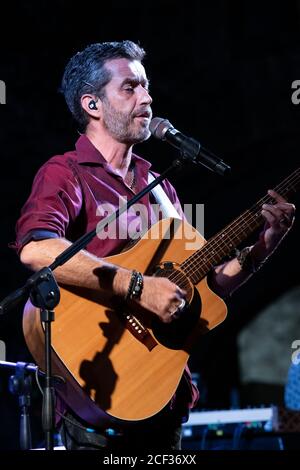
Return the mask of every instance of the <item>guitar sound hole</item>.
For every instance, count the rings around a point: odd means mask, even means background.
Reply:
[[[171,349],[186,349],[189,337],[199,321],[201,310],[201,300],[200,295],[184,272],[179,269],[176,269],[175,263],[165,263],[157,268],[154,274],[157,277],[166,277],[188,293],[186,295],[187,304],[186,308],[183,310],[179,318],[172,320],[172,322],[167,324],[160,321],[158,317],[153,319],[152,327],[155,338],[164,346]]]

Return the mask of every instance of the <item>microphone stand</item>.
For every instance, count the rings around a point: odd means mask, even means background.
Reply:
[[[0,361],[0,367],[11,369],[15,371],[14,375],[10,376],[9,381],[9,391],[13,394],[19,396],[20,416],[19,442],[21,450],[29,450],[32,446],[29,410],[31,402],[31,395],[32,378],[30,374],[38,372],[38,366],[32,364],[21,362],[15,363],[3,361]]]
[[[31,276],[27,281],[24,286],[18,289],[4,299],[0,304],[0,314],[5,313],[18,304],[21,300],[29,295],[32,304],[40,309],[41,320],[45,325],[45,384],[43,397],[42,418],[43,429],[45,433],[46,442],[45,446],[46,450],[53,450],[54,416],[54,388],[52,382],[51,357],[51,322],[54,321],[54,309],[59,302],[60,298],[59,288],[53,275],[52,271],[58,267],[63,265],[88,244],[93,238],[109,224],[116,220],[119,216],[125,212],[134,204],[151,191],[156,186],[161,183],[172,170],[178,169],[188,160],[198,164],[202,162],[197,160],[196,154],[193,159],[190,154],[181,149],[179,158],[175,159],[169,167],[159,176],[122,206],[113,213],[101,221],[96,228],[81,237],[65,250],[47,267],[45,267]]]

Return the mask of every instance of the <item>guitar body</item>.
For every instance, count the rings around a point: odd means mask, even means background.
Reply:
[[[205,278],[194,286],[182,272],[179,265],[206,243],[204,239],[191,225],[177,219],[164,219],[153,226],[135,246],[123,253],[106,258],[107,261],[129,269],[135,269],[144,273],[169,276],[170,272],[177,273],[188,293],[187,297],[190,305],[180,318],[169,324],[163,324],[150,312],[132,312],[128,306],[115,306],[111,300],[101,299],[93,292],[76,288],[61,287],[61,300],[55,311],[55,320],[52,324],[52,355],[53,373],[64,378],[64,383],[56,386],[58,393],[74,412],[92,425],[102,425],[117,420],[135,421],[147,418],[159,412],[168,402],[176,390],[193,346],[200,335],[212,329],[225,319],[227,312],[226,306],[222,299],[209,289]],[[30,351],[40,367],[44,368],[44,331],[39,311],[28,301],[24,312],[23,323],[24,335]],[[187,250],[187,244],[193,244],[194,248]],[[156,266],[160,266],[160,270],[156,272]]]

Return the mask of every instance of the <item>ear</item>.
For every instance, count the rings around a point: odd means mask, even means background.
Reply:
[[[89,94],[85,94],[81,96],[81,105],[82,107],[89,116],[100,119],[101,113],[101,100],[97,96]],[[93,101],[97,104],[95,108],[91,108],[89,104]]]

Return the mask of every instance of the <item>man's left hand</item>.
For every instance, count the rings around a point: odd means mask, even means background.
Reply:
[[[263,204],[262,209],[262,215],[266,222],[264,229],[260,236],[260,241],[264,246],[267,255],[271,254],[281,240],[293,225],[295,216],[295,207],[293,204],[289,203],[280,195],[273,190],[269,190],[268,194],[276,201],[275,204]]]

